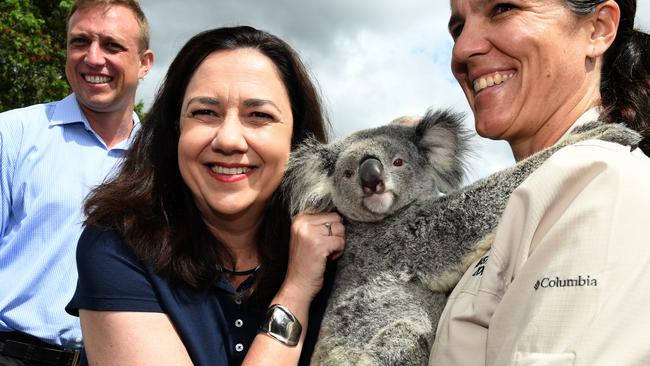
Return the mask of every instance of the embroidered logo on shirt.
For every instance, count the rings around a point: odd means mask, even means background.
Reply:
[[[472,276],[482,276],[484,271],[484,269],[489,257],[489,255],[485,255],[485,256],[481,258],[474,268],[474,272],[473,272]]]
[[[548,288],[571,287],[593,287],[597,286],[597,279],[589,277],[589,275],[585,276],[580,275],[573,278],[564,279],[560,279],[557,275],[555,278],[546,277],[540,280],[537,280],[533,288],[537,291],[540,288]]]

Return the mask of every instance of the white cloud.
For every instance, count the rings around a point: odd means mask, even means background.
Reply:
[[[637,14],[635,22],[636,27],[645,31],[648,32],[650,31],[650,2],[647,0],[637,0]]]
[[[284,39],[297,49],[318,81],[336,134],[340,136],[359,129],[377,126],[401,115],[424,113],[427,108],[452,107],[471,116],[464,98],[449,69],[450,54],[452,44],[446,29],[449,12],[448,1],[415,1],[411,0],[384,2],[368,0],[278,0],[272,1],[250,0],[191,1],[183,2],[168,0],[140,0],[150,22],[152,31],[152,47],[156,54],[155,66],[140,87],[138,97],[148,105],[172,58],[189,38],[200,31],[221,26],[247,24],[266,30]],[[476,153],[470,164],[472,180],[509,165],[513,162],[507,143],[476,139]],[[643,1],[638,4],[638,25],[644,29],[650,29],[650,3]],[[472,122],[468,117],[468,128]]]

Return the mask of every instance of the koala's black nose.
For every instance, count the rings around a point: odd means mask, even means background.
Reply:
[[[384,189],[384,184],[382,179],[383,173],[383,166],[379,160],[374,158],[365,158],[360,165],[359,170],[359,174],[361,182],[362,187],[365,193],[369,194],[376,193],[382,193]]]

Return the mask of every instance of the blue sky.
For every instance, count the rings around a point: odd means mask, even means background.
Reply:
[[[189,38],[200,31],[221,26],[246,24],[268,31],[286,40],[298,51],[318,82],[336,136],[341,136],[356,130],[381,125],[399,116],[421,114],[429,108],[451,107],[468,115],[466,123],[470,128],[473,122],[462,92],[448,69],[452,43],[446,28],[449,12],[448,1],[310,0],[193,0],[181,2],[173,0],[139,0],[151,23],[152,47],[156,55],[154,68],[141,84],[137,98],[149,104],[174,55]],[[476,138],[473,145],[475,153],[470,162],[469,182],[513,163],[510,151],[506,143]],[[644,29],[650,29],[650,1],[640,0],[639,4],[637,25]]]

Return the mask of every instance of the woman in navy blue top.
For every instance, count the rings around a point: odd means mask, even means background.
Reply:
[[[80,239],[77,255],[80,266],[79,271],[86,275],[78,282],[77,292],[67,309],[74,315],[78,315],[77,309],[88,309],[108,311],[164,312],[169,316],[195,365],[227,365],[240,364],[258,330],[266,309],[258,308],[239,296],[253,284],[255,274],[250,274],[236,290],[224,274],[213,287],[199,290],[186,286],[173,286],[149,265],[144,265],[133,256],[124,245],[118,233],[89,227],[84,232]],[[326,273],[324,287],[312,302],[309,314],[309,325],[299,364],[307,365],[317,337],[318,329],[332,285],[334,266],[330,266]]]
[[[308,364],[331,285],[332,269],[329,261],[341,255],[344,245],[344,228],[337,213],[290,216],[277,190],[291,149],[311,134],[325,142],[328,126],[316,91],[296,53],[279,38],[250,27],[232,27],[202,32],[187,42],[172,63],[152,107],[117,176],[93,191],[84,206],[87,218],[77,251],[79,277],[76,293],[66,310],[80,316],[85,348],[84,362],[107,364],[173,365]],[[97,89],[97,99],[110,96],[113,80]]]

